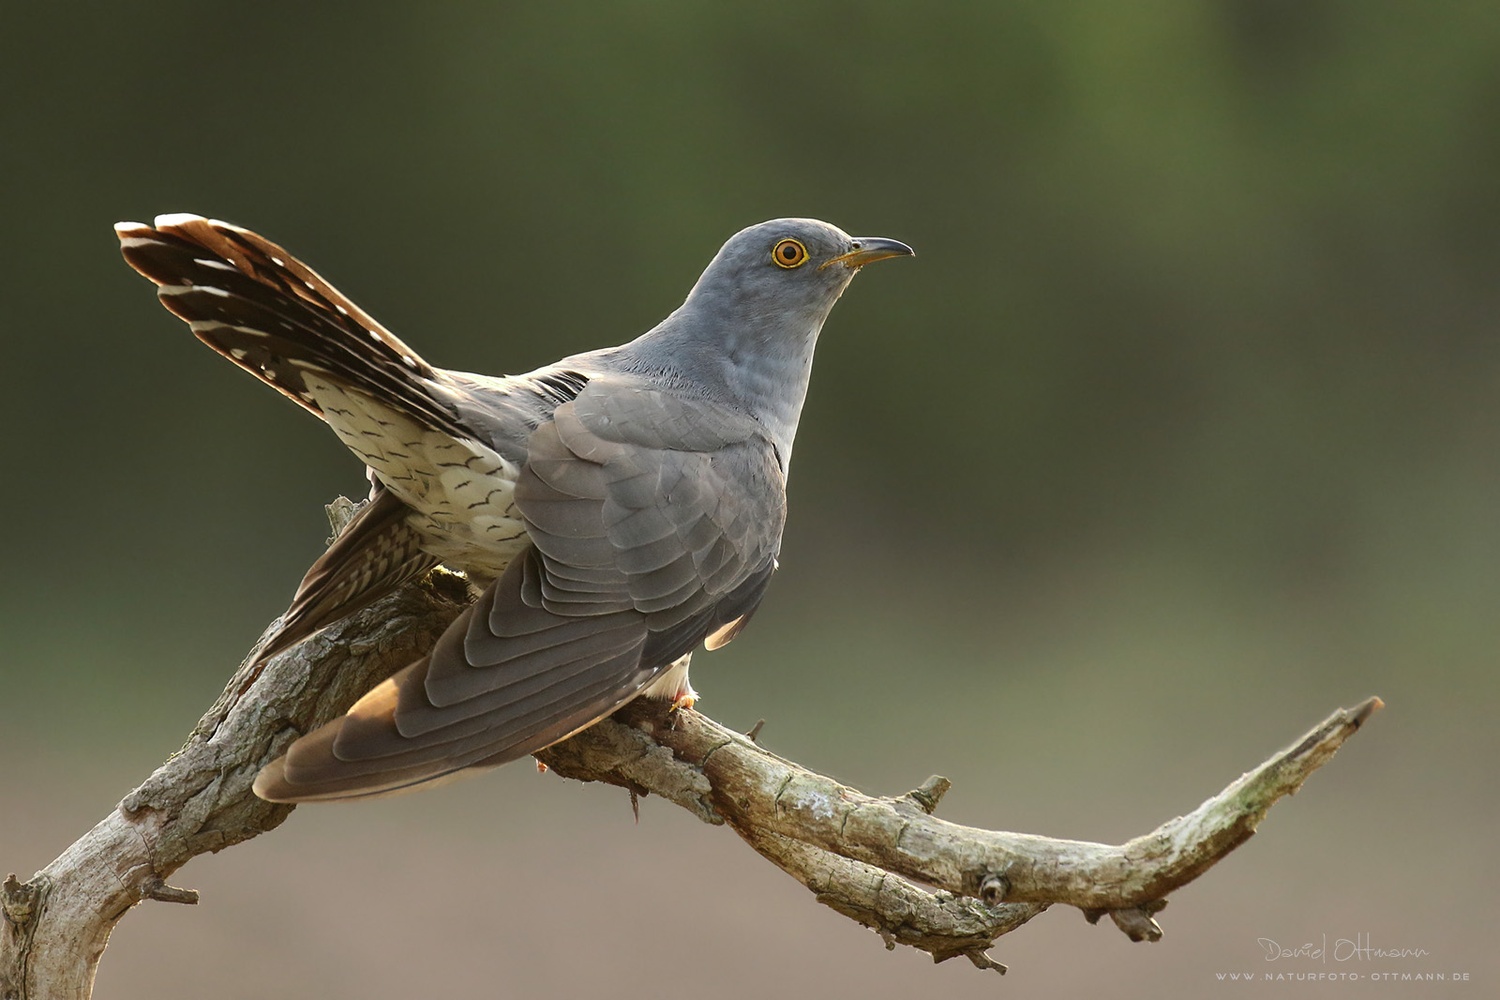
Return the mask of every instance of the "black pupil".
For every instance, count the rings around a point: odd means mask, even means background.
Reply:
[[[782,253],[783,259],[790,261],[794,260],[798,255],[798,248],[792,244],[785,244],[782,249]]]

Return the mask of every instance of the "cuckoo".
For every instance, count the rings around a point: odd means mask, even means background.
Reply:
[[[364,695],[342,716],[302,737],[260,773],[254,790],[272,801],[330,800],[389,793],[523,757],[572,735],[641,695],[692,705],[686,662],[698,644],[717,649],[738,634],[759,604],[775,569],[786,512],[786,478],[818,335],[833,305],[863,265],[914,252],[891,238],[852,237],[823,221],[786,218],[750,226],[725,242],[679,307],[653,328],[624,345],[578,354],[523,375],[495,377],[436,368],[303,263],[256,233],[222,222],[179,213],[115,227],[126,262],[157,285],[160,301],[205,344],[323,420],[370,471],[371,500],[306,575],[263,658],[275,655],[440,564],[464,572],[480,595],[422,656]]]

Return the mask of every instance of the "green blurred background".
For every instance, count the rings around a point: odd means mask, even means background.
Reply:
[[[882,947],[718,831],[649,799],[636,826],[622,794],[538,776],[526,765],[405,800],[300,810],[275,834],[187,867],[174,881],[204,890],[201,907],[147,906],[124,921],[101,968],[100,997],[423,996],[912,996],[1290,996],[1370,992],[1369,984],[1224,984],[1216,971],[1470,973],[1441,996],[1494,989],[1496,665],[1500,609],[1500,4],[1277,0],[1133,4],[1053,2],[720,4],[19,5],[0,34],[5,475],[0,616],[0,872],[39,869],[173,751],[322,546],[324,501],[363,489],[356,461],[305,415],[200,347],[117,257],[111,222],[191,210],[254,227],[308,261],[439,366],[508,373],[636,335],[674,307],[724,237],[759,219],[797,213],[913,243],[919,258],[870,269],[829,321],[798,445],[782,574],[746,636],[694,667],[706,712],[745,729],[764,716],[769,748],[880,794],[904,791],[936,770],[956,780],[941,814],[983,826],[1118,842],[1189,808],[1337,707],[1379,693],[1390,707],[1228,862],[1172,899],[1163,943],[1143,947],[1058,909],[997,946],[1007,980]],[[1363,933],[1378,947],[1425,947],[1429,959],[1341,964],[1264,963],[1257,937],[1293,945]],[[1393,982],[1380,995],[1428,995]]]

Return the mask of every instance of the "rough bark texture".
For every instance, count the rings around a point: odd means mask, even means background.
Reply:
[[[984,953],[992,942],[1056,903],[1078,906],[1094,921],[1106,914],[1133,940],[1157,940],[1162,932],[1154,918],[1168,893],[1200,875],[1251,835],[1276,799],[1294,791],[1382,704],[1375,697],[1352,709],[1337,711],[1293,746],[1245,774],[1199,808],[1123,845],[1114,846],[963,827],[931,816],[949,783],[936,776],[911,793],[873,798],[777,756],[694,711],[670,719],[654,704],[639,703],[538,756],[564,777],[608,783],[669,799],[708,823],[730,825],[752,848],[809,888],[820,902],[880,933],[889,948],[908,944],[943,960],[962,955],[981,967],[1005,971]],[[224,849],[277,827],[293,807],[259,801],[250,789],[256,773],[297,737],[341,712],[369,687],[413,659],[463,607],[463,582],[439,571],[269,662],[262,671],[243,666],[182,748],[51,864],[24,884],[11,874],[0,888],[0,999],[88,998],[99,959],[117,920],[142,900],[196,904],[198,895],[165,882],[193,856]],[[329,508],[336,522],[348,520],[348,502]]]

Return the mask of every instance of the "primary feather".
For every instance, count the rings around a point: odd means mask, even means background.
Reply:
[[[525,756],[591,724],[643,692],[670,697],[687,691],[686,656],[705,639],[713,649],[737,635],[762,598],[776,563],[785,516],[785,479],[818,331],[860,264],[911,251],[892,241],[860,241],[815,220],[782,219],[745,229],[724,245],[682,305],[654,329],[622,346],[581,354],[521,376],[490,377],[435,368],[282,247],[228,223],[181,215],[117,226],[126,261],[158,285],[160,298],[205,343],[325,421],[371,471],[373,500],[308,573],[265,656],[275,654],[442,562],[467,572],[484,590],[429,652],[360,699],[346,714],[301,739],[262,772],[254,787],[265,799],[297,801],[381,794]],[[804,249],[801,267],[771,256],[789,240]]]

